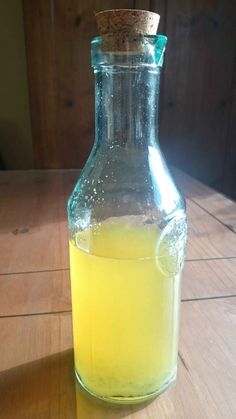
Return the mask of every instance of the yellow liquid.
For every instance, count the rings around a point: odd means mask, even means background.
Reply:
[[[73,326],[75,369],[85,387],[95,395],[109,399],[122,399],[143,398],[148,395],[160,392],[175,375],[178,339],[179,285],[179,275],[171,275],[165,272],[165,265],[173,263],[166,254],[161,261],[155,256],[159,237],[158,231],[152,226],[129,226],[113,224],[102,224],[98,230],[92,228],[79,234],[76,241],[78,247],[70,243],[71,284],[72,288]],[[83,250],[89,247],[90,253]]]

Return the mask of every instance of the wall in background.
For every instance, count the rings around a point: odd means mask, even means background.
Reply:
[[[28,91],[26,63],[23,14],[21,1],[17,0],[1,0],[0,5],[0,52],[1,56],[0,75],[0,167],[10,169],[24,169],[33,167],[33,158],[30,117]]]
[[[93,91],[93,78],[90,66],[90,39],[97,34],[94,12],[110,8],[139,8],[156,11],[161,15],[159,33],[167,34],[168,42],[161,86],[160,121],[161,145],[169,162],[204,182],[236,198],[236,82],[236,0],[132,0],[23,0],[27,58],[31,101],[32,128],[35,164],[36,168],[67,168],[82,167],[90,151],[94,136]],[[0,76],[4,80],[15,77],[14,81],[4,85],[6,95],[10,87],[11,94],[1,106],[9,112],[18,114],[20,108],[25,124],[9,123],[11,118],[5,117],[4,148],[10,167],[29,167],[32,163],[32,152],[30,136],[23,40],[23,31],[18,1],[6,3],[5,12],[9,11],[8,26],[2,12],[0,29],[5,35],[0,37],[0,43],[12,36],[7,48],[4,42],[5,54],[12,59],[20,54],[21,58],[17,57],[19,69],[16,73],[13,63],[8,71],[4,66],[5,74]],[[17,23],[18,32],[14,35],[9,28],[15,19]],[[10,15],[10,9],[17,11],[18,20]],[[1,125],[0,136],[4,133],[4,124]],[[23,80],[23,84],[19,83],[19,78]]]
[[[236,87],[235,83],[236,73],[236,0],[166,0],[164,31],[168,34],[168,41],[163,77],[163,95],[161,121],[161,138],[163,149],[170,162],[188,173],[213,187],[222,191],[236,198]],[[153,1],[157,6],[159,1]]]
[[[65,168],[82,167],[90,151],[94,137],[93,92],[93,79],[90,64],[90,39],[98,33],[93,12],[111,8],[139,8],[153,10],[161,15],[159,33],[167,34],[168,42],[161,86],[161,96],[160,135],[162,148],[170,163],[178,167],[204,182],[236,198],[236,97],[235,93],[236,61],[236,0],[230,0],[125,0],[51,0],[23,0],[24,10],[31,104],[33,136],[36,168]]]

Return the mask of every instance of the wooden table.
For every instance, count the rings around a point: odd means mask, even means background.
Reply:
[[[124,418],[147,419],[197,419],[236,419],[236,207],[236,203],[185,175],[177,171],[176,178],[187,198],[189,221],[189,237],[183,281],[178,379],[176,384],[154,401],[145,404],[126,407],[107,405],[90,398],[76,385],[73,375],[73,364],[71,322],[71,311],[66,214],[66,201],[78,175],[77,171],[29,171],[25,172],[1,172],[0,180],[0,322],[0,418],[5,419],[65,419],[70,418],[89,419]]]

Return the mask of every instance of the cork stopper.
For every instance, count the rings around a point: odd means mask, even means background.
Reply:
[[[99,12],[95,15],[99,32],[103,39],[103,49],[106,51],[116,52],[126,51],[129,43],[129,48],[140,50],[141,40],[144,35],[155,35],[158,27],[160,16],[156,13],[144,10],[128,9],[113,9]],[[130,42],[126,42],[128,38]]]

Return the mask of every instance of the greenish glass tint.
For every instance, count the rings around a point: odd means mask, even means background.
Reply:
[[[76,376],[81,385],[98,398],[119,403],[132,403],[152,398],[164,390],[175,379],[178,348],[180,281],[184,258],[187,229],[185,202],[169,171],[159,146],[158,127],[159,110],[158,106],[160,75],[167,38],[163,35],[126,37],[122,50],[109,49],[113,35],[95,38],[91,45],[92,61],[95,77],[95,141],[92,151],[68,202],[68,217],[70,244],[74,347]]]
[[[127,66],[147,66],[162,67],[165,48],[167,41],[167,37],[163,35],[136,35],[126,39],[125,50],[118,53],[107,50],[103,48],[103,44],[109,44],[109,40],[113,41],[115,36],[114,34],[109,34],[97,37],[92,40],[91,45],[91,51],[92,65],[94,68],[103,66],[114,65],[121,65],[123,68]]]

